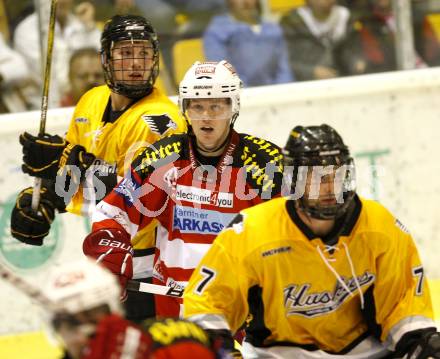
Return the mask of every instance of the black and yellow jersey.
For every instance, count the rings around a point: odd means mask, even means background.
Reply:
[[[184,294],[184,316],[197,321],[204,327],[235,330],[247,322],[246,345],[258,353],[276,350],[282,357],[315,358],[332,354],[357,353],[353,358],[370,358],[381,357],[386,349],[392,350],[404,333],[420,328],[433,327],[433,313],[427,280],[413,239],[404,226],[379,203],[355,197],[355,204],[335,246],[329,246],[311,232],[299,218],[294,207],[294,201],[283,198],[275,199],[242,211],[219,235],[192,275]]]
[[[107,86],[103,85],[92,89],[82,96],[76,107],[65,139],[71,143],[83,146],[87,152],[93,153],[96,157],[95,163],[87,174],[86,183],[91,181],[94,174],[98,170],[103,173],[116,174],[122,177],[130,165],[136,150],[141,147],[145,147],[170,134],[186,131],[186,122],[180,115],[178,107],[165,95],[156,88],[147,96],[134,103],[127,109],[113,122],[104,121],[105,112],[108,107],[111,92]],[[89,214],[97,200],[94,185],[91,183],[80,188],[66,209],[77,214]]]

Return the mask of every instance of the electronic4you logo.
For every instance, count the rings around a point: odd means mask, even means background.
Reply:
[[[194,187],[189,186],[177,185],[176,190],[176,200],[184,201],[201,204],[217,206],[217,207],[232,208],[234,200],[232,193],[218,192],[214,192],[210,190],[206,189],[202,189]]]

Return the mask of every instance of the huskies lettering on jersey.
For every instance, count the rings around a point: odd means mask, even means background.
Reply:
[[[299,315],[307,317],[312,317],[322,315],[337,310],[343,303],[351,293],[355,293],[358,289],[354,278],[345,279],[344,277],[341,277],[348,288],[350,293],[337,281],[333,292],[328,291],[320,292],[310,292],[311,284],[306,284],[298,285],[296,284],[290,285],[284,289],[284,302],[287,316],[294,315]],[[375,278],[374,274],[372,274],[366,271],[365,273],[358,277],[357,277],[360,287],[367,286],[373,282]]]
[[[180,200],[195,203],[210,205],[220,207],[228,208],[232,208],[234,203],[233,197],[233,193],[217,192],[213,192],[207,189],[202,189],[195,187],[180,185],[176,185],[176,191],[175,196],[176,200]]]
[[[114,190],[120,195],[124,198],[125,203],[130,207],[134,204],[138,197],[138,190],[141,186],[142,185],[134,181],[130,178],[124,178]]]
[[[212,234],[217,234],[228,224],[235,215],[235,213],[223,213],[215,211],[182,206],[176,206],[174,212],[173,229],[178,230],[182,233]]]
[[[142,115],[141,117],[147,124],[152,132],[162,136],[169,130],[173,130],[177,129],[177,125],[167,114],[163,114],[161,115]]]

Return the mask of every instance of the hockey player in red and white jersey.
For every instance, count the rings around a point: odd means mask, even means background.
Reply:
[[[282,156],[279,148],[270,142],[250,135],[237,133],[232,127],[239,113],[241,81],[231,65],[227,61],[202,63],[197,62],[189,69],[180,85],[179,94],[179,107],[191,125],[188,134],[176,135],[160,140],[140,153],[133,162],[131,171],[98,206],[93,218],[92,232],[84,239],[83,250],[85,254],[96,258],[118,275],[122,283],[132,277],[132,255],[131,238],[154,219],[158,220],[153,277],[153,283],[180,289],[184,288],[192,272],[208,249],[216,236],[240,210],[250,207],[280,194],[282,178]],[[156,313],[160,316],[179,316],[182,301],[176,298],[156,296]]]
[[[205,331],[193,323],[170,319],[159,321],[149,321],[139,327],[123,318],[121,305],[119,297],[120,289],[116,279],[110,272],[88,259],[83,259],[55,266],[51,272],[43,288],[46,296],[52,304],[51,324],[65,351],[64,359],[116,359],[185,358],[189,352],[192,359],[221,358],[215,354],[214,345]]]

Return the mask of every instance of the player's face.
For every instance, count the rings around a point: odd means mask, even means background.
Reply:
[[[84,350],[87,346],[89,342],[90,338],[90,334],[88,326],[87,327],[79,325],[73,325],[63,321],[57,329],[57,334],[62,338],[63,345],[69,354],[72,359],[78,359],[82,358],[84,354]]]
[[[216,148],[223,143],[229,133],[230,127],[230,122],[232,115],[231,99],[221,99],[196,99],[190,100],[187,109],[187,115],[189,116],[194,133],[196,137],[198,146],[203,150],[211,150]]]
[[[317,207],[322,207],[322,208],[335,206],[341,199],[344,186],[345,170],[343,167],[329,166],[325,167],[319,166],[314,167],[309,167],[305,186],[304,197],[310,206]]]
[[[130,85],[141,85],[147,81],[150,75],[154,62],[154,50],[152,45],[149,41],[143,40],[137,40],[135,41],[121,41],[115,44],[112,50],[112,63],[115,82]]]

